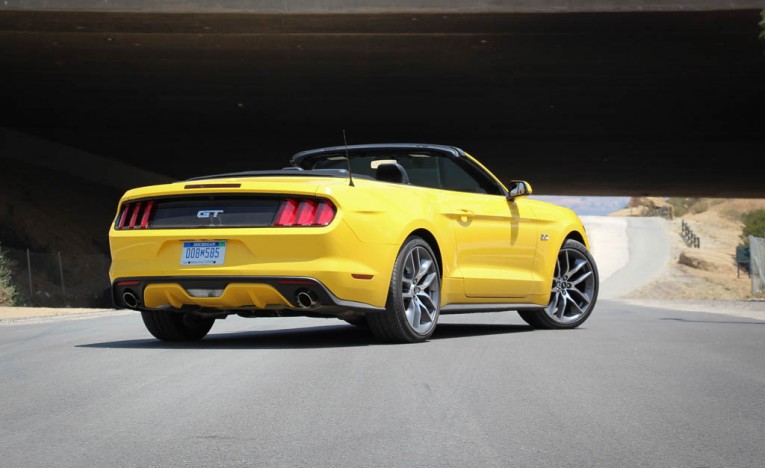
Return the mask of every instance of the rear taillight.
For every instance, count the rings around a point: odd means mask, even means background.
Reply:
[[[125,203],[117,221],[116,229],[120,230],[139,229],[147,229],[149,226],[150,220],[155,204],[152,200],[148,202]]]
[[[325,226],[331,223],[335,216],[335,208],[333,204],[327,200],[305,199],[284,199],[281,203],[273,222],[273,226]]]

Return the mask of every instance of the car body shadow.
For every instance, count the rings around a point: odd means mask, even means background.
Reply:
[[[82,344],[75,346],[81,348],[122,349],[303,349],[360,347],[378,345],[397,345],[379,342],[369,330],[349,325],[322,326],[269,330],[222,333],[212,333],[199,342],[169,342],[152,339],[141,339]],[[430,341],[467,338],[491,335],[498,335],[534,331],[531,327],[519,325],[489,324],[439,324]]]
[[[749,321],[719,320],[694,320],[682,318],[672,317],[666,317],[664,318],[660,318],[660,320],[667,321],[673,321],[687,323],[696,323],[719,324],[725,324],[748,325],[765,325],[765,321],[759,321],[755,322]],[[713,311],[708,313],[713,314]]]

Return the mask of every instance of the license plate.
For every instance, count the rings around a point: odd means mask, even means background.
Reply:
[[[212,241],[210,242],[184,242],[181,255],[181,265],[223,265],[226,251],[226,241]]]

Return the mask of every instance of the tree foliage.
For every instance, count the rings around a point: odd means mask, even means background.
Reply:
[[[17,305],[18,299],[19,299],[18,292],[13,284],[11,273],[11,261],[4,256],[1,246],[0,247],[0,306],[10,306]]]
[[[744,225],[742,229],[742,235],[745,245],[748,245],[748,237],[751,235],[757,237],[765,237],[765,210],[763,209],[752,211],[742,215],[742,221]]]

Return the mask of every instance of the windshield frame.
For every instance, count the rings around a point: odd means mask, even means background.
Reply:
[[[498,178],[482,165],[460,148],[452,146],[425,144],[392,143],[394,144],[377,144],[338,146],[315,149],[297,153],[289,160],[292,166],[306,170],[312,170],[317,162],[340,157],[344,159],[348,158],[352,159],[377,155],[389,155],[398,153],[405,154],[415,153],[426,154],[438,157],[445,157],[454,161],[472,177],[482,178],[487,183],[496,188],[494,195],[508,196],[508,191]]]

